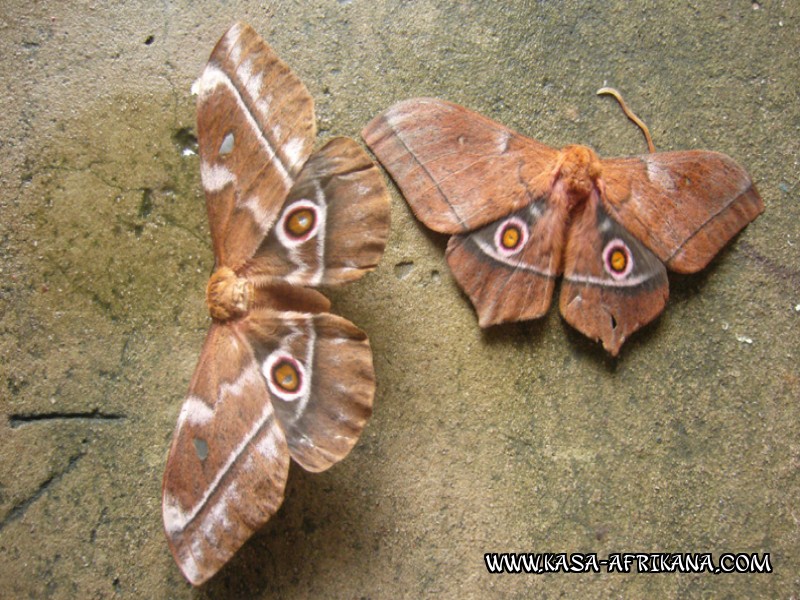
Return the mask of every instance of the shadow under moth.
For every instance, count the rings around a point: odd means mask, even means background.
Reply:
[[[374,269],[382,255],[389,230],[389,196],[381,172],[364,151],[352,138],[335,138],[313,153],[316,131],[313,101],[306,87],[250,26],[239,22],[220,39],[193,90],[197,97],[199,157],[215,262],[205,295],[212,322],[178,419],[163,478],[162,516],[169,546],[186,579],[197,586],[213,576],[281,504],[291,458],[309,472],[323,471],[346,456],[355,444],[371,414],[375,385],[371,351],[366,334],[344,318],[329,313],[330,301],[312,287],[349,282]]]
[[[563,276],[559,310],[568,323],[616,356],[628,336],[660,315],[668,299],[667,268],[683,274],[702,270],[727,242],[764,210],[763,202],[744,169],[726,155],[705,150],[654,152],[648,131],[616,95],[626,113],[642,127],[650,146],[650,154],[635,157],[602,159],[589,147],[571,144],[557,151],[461,106],[437,99],[421,98],[399,102],[371,121],[362,132],[364,140],[394,179],[417,218],[432,230],[451,235],[445,256],[454,277],[474,305],[481,327],[541,317],[549,308],[557,277]]]

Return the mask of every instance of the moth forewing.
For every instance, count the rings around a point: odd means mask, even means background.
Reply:
[[[602,164],[605,187],[604,204],[613,218],[651,249],[671,271],[693,273],[703,269],[737,233],[764,211],[764,205],[748,173],[730,157],[716,152],[694,150],[657,153],[631,158],[603,160]]]

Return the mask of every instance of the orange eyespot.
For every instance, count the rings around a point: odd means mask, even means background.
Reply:
[[[494,244],[494,249],[503,256],[510,257],[518,253],[527,243],[530,233],[528,226],[521,218],[515,216],[511,216],[498,224],[494,230],[493,240]]]
[[[630,248],[621,238],[615,238],[606,244],[603,250],[602,256],[604,269],[615,281],[621,281],[629,277],[634,268],[635,260]]]
[[[287,392],[296,392],[300,385],[300,376],[295,366],[289,360],[283,360],[276,363],[272,370],[272,378],[275,385]]]
[[[289,235],[296,238],[300,238],[310,231],[314,227],[316,216],[314,211],[310,208],[302,207],[289,214],[285,221],[285,227]]]
[[[521,237],[521,232],[517,227],[513,226],[508,226],[503,232],[501,242],[504,248],[509,249],[515,249],[518,245],[520,241]]]
[[[620,249],[615,249],[611,254],[610,261],[610,265],[613,270],[619,273],[623,272],[627,265],[627,257],[624,251]]]

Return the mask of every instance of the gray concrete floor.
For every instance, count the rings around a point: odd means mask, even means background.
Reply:
[[[800,4],[793,2],[474,2],[362,0],[270,2],[41,2],[5,1],[0,14],[0,414],[0,598],[310,598],[796,597],[800,592],[800,213],[798,167],[800,144]],[[356,136],[368,119],[400,99],[427,94],[458,102],[553,146],[584,142],[606,156],[644,153],[644,142],[613,101],[593,95],[601,85],[615,85],[650,126],[659,150],[703,148],[727,152],[748,168],[768,207],[702,274],[670,278],[671,298],[663,317],[629,341],[616,361],[564,323],[555,310],[539,321],[482,331],[443,261],[446,240],[418,224],[393,186],[392,232],[381,268],[356,284],[330,292],[335,310],[370,333],[379,383],[374,416],[352,456],[323,475],[311,475],[293,467],[283,508],[213,581],[193,593],[171,558],[161,529],[160,486],[168,444],[207,326],[203,288],[212,263],[197,158],[180,152],[195,123],[190,87],[223,30],[240,18],[251,23],[303,79],[316,100],[321,142],[334,135]],[[502,552],[769,552],[775,572],[761,575],[659,574],[489,575],[482,554]]]

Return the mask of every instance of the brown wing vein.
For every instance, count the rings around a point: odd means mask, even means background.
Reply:
[[[703,231],[706,225],[715,219],[737,201],[753,187],[748,185],[748,188],[730,200],[730,201],[704,221],[696,230],[681,243],[669,257],[667,262],[677,255],[692,239],[702,231]]]
[[[464,172],[482,161],[492,158],[496,158],[496,156],[481,156],[473,162],[456,171],[449,173],[433,183],[438,188],[443,183],[449,179]],[[466,190],[467,191],[474,189],[482,184],[482,182],[478,181],[475,186]],[[423,194],[430,190],[434,186],[430,186],[422,191]],[[436,161],[439,160],[444,157],[437,157]]]
[[[465,222],[463,220],[442,190],[439,184],[434,177],[431,172],[416,156],[402,138],[399,132],[393,128],[387,120],[387,124],[396,137],[403,146],[407,153],[414,161],[425,173],[434,185],[430,188],[428,190],[435,188],[448,207],[459,222],[463,231],[467,229]]]

